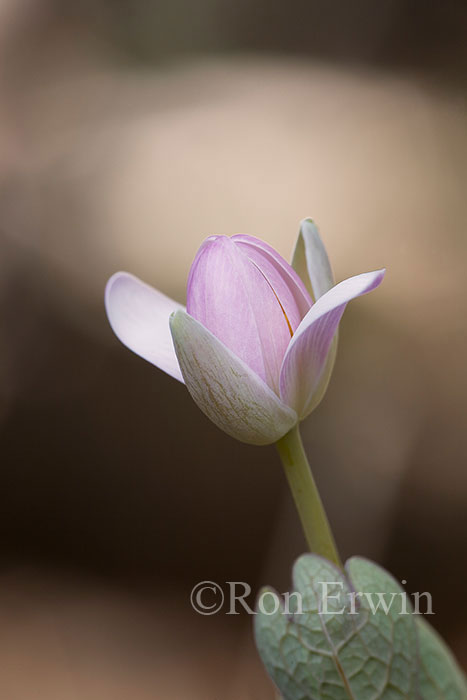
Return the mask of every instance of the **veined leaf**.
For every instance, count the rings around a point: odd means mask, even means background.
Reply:
[[[265,589],[260,595],[255,623],[256,640],[260,654],[268,671],[286,700],[413,700],[419,698],[417,676],[418,656],[416,624],[404,592],[397,582],[382,568],[364,559],[356,557],[347,562],[346,575],[329,562],[319,556],[308,554],[299,558],[294,567],[293,574],[294,589],[299,595],[284,601],[272,589]],[[284,606],[289,602],[289,610]]]
[[[420,691],[420,697],[424,700],[467,700],[467,687],[465,677],[457,665],[452,654],[436,631],[422,618],[417,617],[416,621],[419,641],[420,657],[419,685]]]

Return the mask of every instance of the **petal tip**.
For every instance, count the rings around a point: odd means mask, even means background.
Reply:
[[[170,328],[171,330],[176,327],[176,324],[180,322],[182,318],[182,317],[189,316],[183,309],[176,309],[170,313],[169,318],[169,322]]]
[[[118,271],[113,273],[109,279],[108,279],[105,287],[104,298],[105,307],[107,315],[112,326],[112,318],[111,297],[116,287],[121,281],[133,278],[134,276],[129,273],[125,271]]]
[[[367,273],[374,276],[374,284],[373,288],[375,288],[379,286],[383,280],[387,271],[386,268],[380,268],[371,273]]]
[[[112,274],[110,278],[107,281],[105,288],[105,293],[106,299],[113,288],[116,284],[124,280],[137,280],[136,276],[129,272],[121,270]]]
[[[163,294],[140,280],[132,274],[124,271],[113,273],[106,284],[104,300],[105,308],[110,325],[115,334],[124,345],[140,356],[178,380],[182,380],[170,333],[168,321],[171,312],[180,305]]]

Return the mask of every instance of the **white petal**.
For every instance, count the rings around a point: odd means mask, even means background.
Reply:
[[[106,310],[111,327],[121,342],[133,351],[179,381],[183,380],[173,345],[169,324],[170,313],[178,309],[184,309],[184,307],[127,272],[118,272],[111,277],[106,285],[105,300]]]
[[[281,399],[293,407],[302,420],[317,405],[316,398],[319,393],[323,395],[329,376],[324,375],[333,359],[329,355],[338,325],[348,302],[354,298],[367,293],[376,288],[382,281],[385,271],[380,270],[373,272],[365,273],[348,279],[338,284],[317,300],[303,320],[291,340],[285,355],[281,370],[280,383]]]
[[[326,250],[320,236],[318,229],[312,219],[308,218],[303,220],[300,225],[300,230],[292,257],[292,266],[304,283],[313,300],[315,301],[334,286],[334,278]]]
[[[274,443],[297,423],[297,414],[281,401],[269,386],[251,369],[208,330],[203,325],[183,311],[178,311],[171,318],[170,325],[177,355],[186,385],[192,397],[202,411],[220,428],[233,437],[244,442],[259,445]]]

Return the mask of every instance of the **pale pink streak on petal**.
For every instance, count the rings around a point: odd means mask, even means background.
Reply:
[[[287,261],[282,258],[272,247],[259,239],[246,235],[234,235],[231,240],[243,250],[250,260],[257,265],[268,280],[279,300],[289,321],[294,332],[312,304],[312,300],[304,284],[299,276]]]
[[[199,250],[190,271],[187,292],[187,312],[207,328],[235,354],[240,358],[274,390],[279,392],[279,375],[283,357],[291,336],[287,320],[274,290],[263,272],[232,239],[224,236],[210,237]]]
[[[306,416],[326,364],[327,357],[340,320],[349,301],[374,289],[380,284],[385,274],[385,269],[366,273],[348,279],[335,286],[318,299],[303,320],[293,337],[285,354],[280,377],[280,395],[283,401],[293,408],[302,419]]]
[[[183,380],[174,348],[168,320],[172,312],[186,308],[127,272],[117,272],[108,281],[105,294],[105,303],[108,319],[114,332],[122,343],[134,352],[161,369],[174,378],[182,382]]]

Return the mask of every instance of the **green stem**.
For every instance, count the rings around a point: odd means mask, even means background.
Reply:
[[[311,551],[324,557],[342,569],[342,566],[331,529],[314,479],[311,472],[297,425],[288,433],[277,442],[277,446],[289,485],[293,495],[307,542]]]

